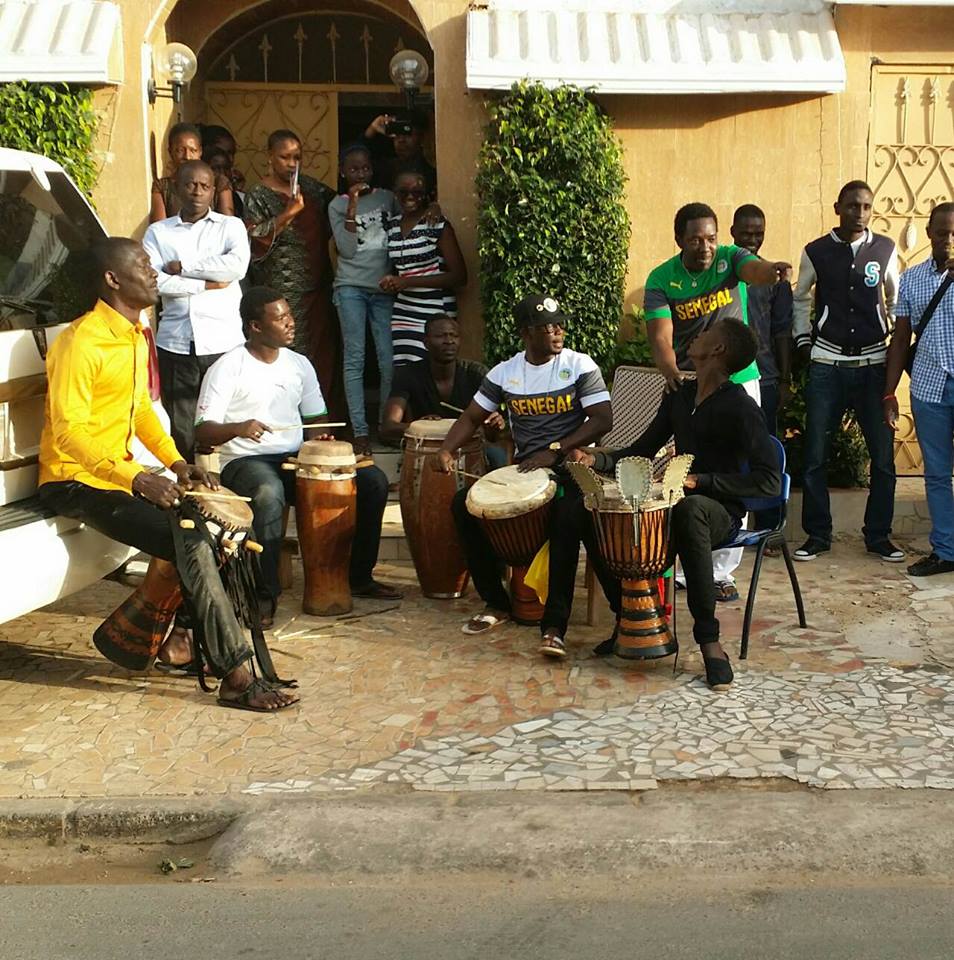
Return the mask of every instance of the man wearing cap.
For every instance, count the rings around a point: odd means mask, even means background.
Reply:
[[[609,394],[596,363],[587,355],[563,347],[567,318],[554,298],[543,295],[529,295],[517,305],[514,315],[525,349],[490,370],[473,399],[448,434],[434,461],[435,468],[449,474],[453,468],[453,454],[484,422],[504,405],[515,446],[515,460],[522,473],[536,468],[555,470],[563,490],[553,499],[549,523],[549,589],[541,625],[541,654],[558,658],[566,657],[565,634],[572,604],[580,544],[584,533],[583,512],[572,508],[580,496],[578,488],[559,469],[566,451],[593,444],[613,427]],[[465,508],[466,491],[460,491],[453,504],[455,522],[475,587],[487,606],[462,628],[467,635],[487,632],[511,618],[511,601],[500,579],[500,563],[480,523]]]

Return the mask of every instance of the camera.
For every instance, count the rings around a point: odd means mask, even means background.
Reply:
[[[414,127],[410,121],[405,119],[394,119],[388,121],[385,125],[385,134],[388,136],[409,135],[413,133]]]

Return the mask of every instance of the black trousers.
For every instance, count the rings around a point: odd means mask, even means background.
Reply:
[[[272,598],[279,597],[278,564],[281,546],[283,513],[286,504],[295,505],[296,489],[296,472],[281,469],[281,463],[287,458],[287,454],[272,454],[237,458],[227,463],[221,472],[221,483],[238,494],[252,497],[253,525],[257,540],[264,548],[261,559],[264,580]],[[356,470],[356,526],[350,561],[350,582],[352,589],[360,589],[370,583],[378,555],[383,515],[387,503],[388,483],[386,475],[375,465]]]
[[[113,540],[130,545],[152,556],[175,563],[187,595],[191,597],[193,621],[203,625],[209,663],[215,676],[221,678],[252,657],[252,650],[245,632],[236,618],[232,604],[221,582],[216,559],[210,546],[198,531],[181,531],[182,553],[177,556],[172,527],[173,515],[148,502],[121,491],[102,490],[74,481],[46,483],[37,492],[42,502],[57,513],[80,521]]]
[[[721,547],[740,529],[740,521],[731,515],[720,502],[704,495],[689,495],[672,508],[670,539],[670,557],[678,556],[686,579],[687,601],[693,620],[693,633],[695,641],[700,644],[717,641],[719,637],[719,622],[715,615],[716,603],[716,591],[712,567],[712,551]],[[597,550],[592,555],[592,561],[612,610],[618,615],[621,609],[621,584],[606,568]]]
[[[202,380],[206,372],[223,354],[196,356],[194,344],[190,344],[190,354],[179,354],[157,348],[160,383],[160,392],[162,403],[170,419],[170,433],[180,454],[187,462],[194,463],[195,429],[196,407]]]
[[[542,634],[552,629],[564,637],[572,608],[581,541],[585,538],[589,552],[591,532],[582,503],[582,495],[577,486],[568,480],[563,487],[563,495],[557,494],[552,505],[548,531],[550,546],[548,596],[540,626]],[[511,612],[510,599],[502,583],[503,564],[495,553],[479,520],[466,509],[466,490],[460,490],[452,502],[455,525],[475,588],[486,604],[494,609]]]

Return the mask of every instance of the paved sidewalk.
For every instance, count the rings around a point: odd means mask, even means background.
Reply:
[[[176,797],[350,790],[376,783],[408,783],[419,789],[648,789],[661,779],[782,776],[824,786],[954,786],[954,577],[914,584],[900,568],[866,556],[857,542],[848,540],[814,563],[798,565],[811,628],[799,631],[782,561],[766,561],[748,662],[733,693],[713,696],[697,679],[702,669],[682,611],[683,649],[675,675],[670,660],[644,665],[596,659],[588,652],[611,628],[606,610],[594,628],[582,624],[586,597],[580,586],[570,637],[571,656],[563,663],[544,662],[535,652],[536,631],[509,625],[484,638],[465,637],[458,627],[476,607],[473,595],[456,602],[422,599],[409,564],[385,564],[379,575],[408,591],[401,605],[358,604],[354,619],[328,621],[296,615],[302,572],[280,610],[272,646],[279,671],[301,680],[302,707],[272,717],[221,709],[187,679],[133,676],[103,660],[90,644],[91,633],[129,589],[107,582],[0,628],[0,797]],[[742,604],[721,611],[728,650],[737,650]],[[749,560],[738,576],[744,600]]]

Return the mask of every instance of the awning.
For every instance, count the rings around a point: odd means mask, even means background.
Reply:
[[[551,86],[566,82],[604,93],[612,93],[841,92],[846,86],[845,66],[832,15],[826,8],[783,13],[672,13],[648,11],[640,0],[600,0],[586,5],[550,0],[552,6],[530,0],[491,0],[473,3],[467,17],[467,85],[474,89],[508,89],[514,81],[530,77]]]
[[[117,84],[123,81],[123,57],[120,14],[118,4],[101,0],[0,0],[0,82],[27,80],[39,82],[68,82],[90,84]]]

